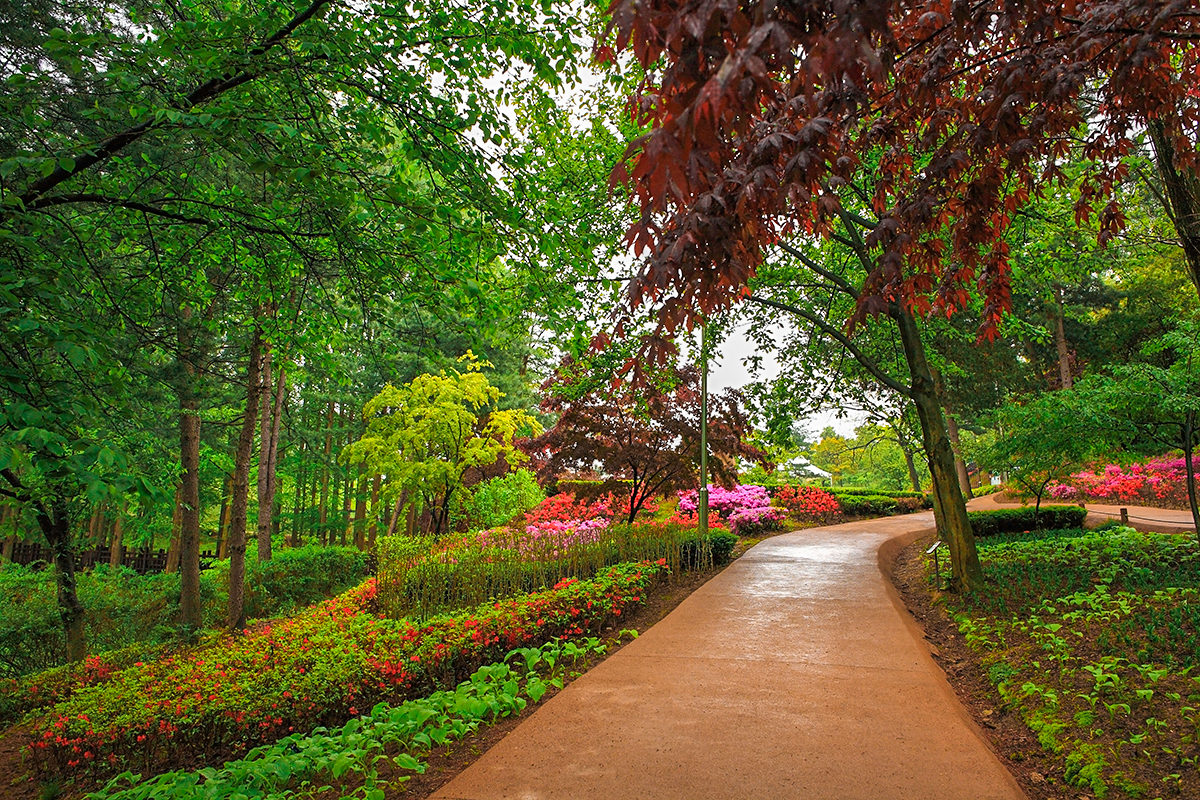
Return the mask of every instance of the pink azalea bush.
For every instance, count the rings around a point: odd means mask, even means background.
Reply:
[[[1102,502],[1122,502],[1173,508],[1187,508],[1185,463],[1182,457],[1169,455],[1150,459],[1144,462],[1125,466],[1111,463],[1091,470],[1085,470],[1072,474],[1069,481],[1050,485],[1049,494],[1054,500],[1088,500]],[[1193,457],[1194,468],[1200,473],[1200,455]]]
[[[709,487],[709,511],[728,522],[731,531],[740,535],[748,535],[756,532],[778,530],[787,514],[784,510],[771,505],[770,495],[764,487],[755,485],[741,485],[728,489],[718,486]],[[698,507],[698,493],[696,489],[678,492],[680,512],[695,512]]]

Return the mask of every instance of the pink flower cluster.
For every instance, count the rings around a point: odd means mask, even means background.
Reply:
[[[719,486],[709,487],[709,511],[727,521],[732,532],[744,535],[753,531],[777,529],[787,515],[783,509],[772,507],[770,495],[764,487],[755,485],[738,485],[729,490]],[[678,492],[680,512],[695,512],[698,507],[698,492],[694,490]]]
[[[771,506],[771,499],[765,487],[754,485],[740,485],[729,489],[713,485],[709,490],[709,509],[727,518],[738,511]],[[698,507],[698,493],[695,489],[678,492],[680,511],[695,511]]]
[[[574,546],[598,542],[602,533],[610,525],[607,519],[600,517],[592,519],[550,520],[527,525],[524,529],[498,528],[482,531],[476,536],[476,544],[483,548],[497,548],[516,551],[523,560],[553,559],[563,556]]]
[[[1186,478],[1185,463],[1183,457],[1163,456],[1125,467],[1112,463],[1090,470],[1085,470],[1072,474],[1069,482],[1053,484],[1049,490],[1050,497],[1060,500],[1084,499],[1097,501],[1140,502],[1147,505],[1184,508],[1186,504]],[[1200,473],[1200,456],[1193,456],[1194,469]]]

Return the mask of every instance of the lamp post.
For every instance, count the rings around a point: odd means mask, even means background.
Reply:
[[[702,539],[708,534],[708,494],[707,447],[708,413],[708,403],[707,382],[708,362],[706,324],[706,320],[702,322],[701,335],[701,416],[700,439],[700,477],[698,495],[698,523],[699,533]]]

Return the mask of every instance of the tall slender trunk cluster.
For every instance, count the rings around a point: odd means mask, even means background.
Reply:
[[[271,558],[272,544],[272,525],[276,495],[278,487],[277,470],[277,461],[280,427],[286,382],[285,369],[280,365],[273,394],[264,392],[261,399],[261,422],[258,482],[257,547],[259,561],[266,561]],[[262,358],[262,380],[265,387],[270,385],[272,377],[271,351],[265,347]]]
[[[244,625],[244,583],[250,464],[253,452],[255,431],[263,385],[261,372],[262,362],[262,331],[256,327],[252,338],[248,356],[246,387],[246,402],[235,455],[230,507],[230,525],[227,540],[230,560],[227,620],[229,627],[235,631]]]

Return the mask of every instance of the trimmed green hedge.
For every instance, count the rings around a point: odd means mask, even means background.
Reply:
[[[841,512],[848,516],[881,516],[895,513],[897,506],[896,498],[880,495],[867,495],[841,494],[835,490],[834,494],[838,500]]]
[[[984,511],[976,511],[968,513],[974,535],[979,537],[1041,529],[1047,530],[1054,529],[1081,528],[1087,515],[1087,509],[1078,506],[1048,505],[1040,508],[1036,515],[1034,507],[1022,507]]]

